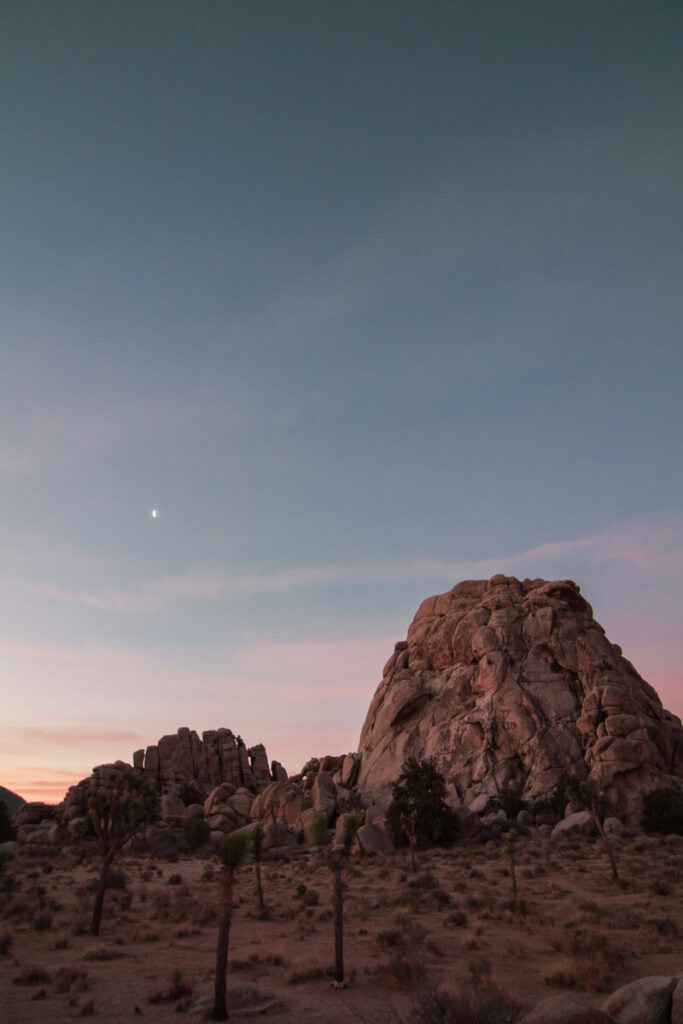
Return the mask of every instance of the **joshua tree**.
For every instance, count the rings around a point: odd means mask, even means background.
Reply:
[[[513,897],[513,903],[516,910],[518,903],[518,896],[515,855],[516,847],[519,838],[519,834],[517,830],[512,828],[505,834],[505,838],[509,857]]]
[[[406,842],[410,845],[413,871],[417,871],[416,848],[447,839],[454,831],[453,814],[445,803],[446,788],[443,776],[438,770],[433,759],[418,761],[414,758],[408,758],[405,762],[398,780],[392,787],[392,800],[387,813],[387,825],[396,846]]]
[[[145,825],[157,819],[159,808],[159,794],[156,786],[132,770],[124,768],[112,768],[103,783],[88,793],[88,815],[99,843],[103,861],[97,887],[91,925],[91,935],[99,935],[105,892],[111,864],[119,850]]]
[[[265,909],[265,905],[263,893],[261,871],[261,861],[262,857],[263,843],[265,836],[265,831],[259,822],[251,833],[251,841],[254,858],[257,904],[259,912],[262,913]]]
[[[333,894],[335,953],[335,984],[342,985],[344,981],[343,941],[344,937],[343,912],[344,891],[342,874],[345,861],[350,851],[360,824],[360,815],[350,813],[346,819],[342,837],[341,847],[326,850],[330,838],[326,815],[320,811],[314,822],[314,834],[316,843],[322,851],[326,851],[326,862],[333,875]]]
[[[605,795],[600,791],[592,780],[572,778],[568,780],[566,793],[569,798],[583,805],[593,818],[601,838],[608,858],[613,879],[616,883],[620,881],[616,857],[613,846],[604,829],[604,822],[607,812],[607,801]]]
[[[219,928],[216,956],[214,1001],[212,1015],[213,1020],[222,1021],[228,1019],[226,1000],[226,984],[230,929],[232,920],[234,879],[236,872],[245,859],[249,842],[247,834],[240,831],[224,837],[219,850],[219,856],[222,863],[220,883]]]

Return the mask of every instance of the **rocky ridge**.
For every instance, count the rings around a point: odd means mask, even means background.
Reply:
[[[373,699],[361,735],[359,752],[311,759],[291,779],[278,761],[269,762],[264,745],[248,746],[227,728],[198,733],[185,727],[134,753],[131,767],[158,784],[161,795],[161,827],[153,826],[146,837],[152,845],[180,840],[192,821],[201,822],[215,844],[225,833],[265,825],[267,847],[312,841],[314,818],[323,811],[331,829],[342,829],[345,813],[361,812],[360,848],[368,852],[386,852],[388,839],[381,829],[393,786],[407,757],[433,757],[448,783],[449,802],[457,811],[465,836],[505,828],[505,797],[511,794],[527,805],[519,817],[523,826],[535,823],[531,809],[554,791],[565,774],[592,779],[607,797],[614,825],[639,822],[643,794],[661,786],[683,786],[683,731],[680,720],[662,707],[659,697],[608,639],[574,581],[523,580],[497,575],[486,581],[463,581],[446,593],[423,600],[404,641],[397,643]],[[53,841],[67,830],[77,837],[86,826],[87,792],[111,766],[103,765],[69,791],[62,805],[26,804],[15,815],[20,842]],[[571,804],[557,832],[594,829],[592,817]]]

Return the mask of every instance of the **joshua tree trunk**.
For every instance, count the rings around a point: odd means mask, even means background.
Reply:
[[[416,837],[411,835],[409,840],[410,844],[411,861],[412,867],[412,872],[415,873],[417,872],[416,845],[417,845]]]
[[[221,883],[221,892],[219,912],[219,931],[216,956],[214,1001],[212,1019],[218,1021],[223,1021],[228,1019],[226,1000],[227,969],[229,945],[229,940],[232,912],[233,871],[228,868],[223,868]]]
[[[341,864],[337,864],[334,869],[334,924],[335,946],[335,981],[341,985],[344,980],[343,945],[343,891],[342,868]]]
[[[255,875],[256,881],[257,903],[259,912],[262,912],[265,908],[265,904],[263,894],[261,871],[261,865],[258,859],[255,863]]]
[[[106,889],[110,866],[116,850],[109,848],[105,854],[97,886],[90,931],[93,936],[99,936],[100,927],[103,909],[104,898]]]
[[[510,849],[510,866],[512,883],[514,908],[516,908],[518,901],[518,895],[516,873],[516,868],[514,850],[514,848],[511,844]]]

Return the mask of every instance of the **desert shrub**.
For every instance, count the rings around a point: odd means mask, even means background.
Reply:
[[[230,971],[251,970],[256,970],[263,966],[284,966],[287,962],[280,954],[268,954],[262,955],[256,952],[250,954],[246,959],[231,959],[229,965]]]
[[[674,834],[683,835],[683,792],[677,789],[660,788],[651,792],[644,797],[643,804],[642,826],[645,831],[663,834]]]
[[[126,889],[128,883],[128,879],[125,871],[114,867],[110,867],[106,877],[105,888],[115,890],[122,890]],[[98,879],[94,878],[90,881],[89,888],[91,892],[97,892],[98,886]]]
[[[358,812],[362,810],[360,794],[357,790],[352,790],[340,800],[339,807],[339,813],[347,813]]]
[[[594,930],[574,928],[566,940],[558,943],[557,947],[566,957],[551,967],[545,976],[545,982],[563,987],[572,987],[580,982],[581,986],[600,992],[608,990],[613,983],[615,975],[623,966],[625,957],[623,951],[614,946],[605,934]]]
[[[527,804],[527,809],[535,816],[547,816],[559,820],[564,816],[564,811],[568,797],[568,790],[572,790],[575,781],[572,775],[568,773],[563,773],[554,788],[549,792]]]
[[[672,893],[672,887],[667,881],[662,878],[656,878],[651,883],[649,887],[651,892],[656,895],[667,896]]]
[[[106,946],[98,944],[87,950],[84,955],[84,959],[92,961],[108,961],[116,958],[117,954]]]
[[[45,968],[38,966],[25,966],[13,979],[13,984],[25,986],[29,986],[49,983],[51,980],[51,975]]]
[[[53,920],[52,914],[49,910],[43,909],[34,916],[32,920],[32,926],[36,931],[41,932],[47,931],[52,928]]]
[[[677,937],[679,934],[678,926],[675,920],[667,916],[663,918],[654,918],[649,923],[653,930],[662,936],[669,937]]]
[[[490,960],[484,957],[481,957],[471,960],[468,966],[472,985],[479,987],[485,987],[490,985],[492,977],[492,966]]]
[[[406,883],[409,888],[421,891],[429,889],[433,889],[437,887],[437,881],[434,875],[429,872],[421,872],[408,878]]]
[[[526,802],[522,797],[522,788],[509,785],[499,790],[498,795],[502,809],[508,819],[514,819],[520,811],[527,808]]]
[[[293,969],[287,977],[287,983],[291,985],[301,984],[322,979],[326,976],[326,972],[322,966],[315,960],[311,960]]]
[[[416,948],[398,947],[391,956],[387,965],[387,971],[394,983],[400,988],[413,986],[420,982],[424,975],[425,969],[424,954],[422,948]]]
[[[148,996],[148,1002],[152,1004],[158,1004],[168,1002],[175,1002],[186,998],[192,995],[193,989],[192,985],[184,979],[182,971],[178,968],[173,971],[170,987],[167,990],[155,991]]]
[[[13,935],[8,932],[2,932],[0,935],[0,955],[7,955],[12,945],[13,939]]]
[[[210,828],[206,821],[202,818],[193,818],[183,822],[183,836],[188,849],[192,852],[196,851],[208,842],[210,837]]]
[[[195,804],[204,804],[204,797],[196,785],[192,782],[185,781],[181,786],[177,794],[186,807]]]
[[[170,875],[167,881],[167,885],[182,885],[182,877],[179,873],[175,873]]]
[[[452,925],[456,927],[463,927],[467,924],[468,918],[466,912],[460,909],[456,909],[447,916],[445,923],[448,925]]]
[[[380,945],[391,947],[397,946],[401,944],[403,940],[402,932],[398,929],[385,929],[377,932],[377,940]]]
[[[452,839],[455,833],[455,819],[451,809],[445,804],[446,788],[444,778],[432,758],[420,761],[409,757],[404,763],[399,778],[392,788],[392,800],[386,815],[387,827],[396,846],[410,845],[424,847]]]
[[[55,988],[58,993],[65,993],[70,992],[72,988],[78,991],[85,991],[88,987],[88,973],[85,968],[70,966],[64,966],[57,969],[54,976]]]
[[[413,1009],[412,1020],[417,1024],[512,1024],[520,1018],[520,1006],[508,993],[492,986],[484,989],[468,987],[456,994],[440,989],[426,989],[417,996]]]

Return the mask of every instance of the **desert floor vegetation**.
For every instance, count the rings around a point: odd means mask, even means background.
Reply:
[[[273,860],[265,853],[261,866],[269,914],[262,918],[255,903],[253,870],[244,869],[235,876],[235,905],[231,927],[228,980],[236,1020],[241,1007],[260,1000],[266,1008],[262,1019],[288,1024],[295,1021],[338,1022],[409,1019],[428,989],[467,993],[473,989],[502,993],[502,1004],[527,1009],[549,995],[565,993],[597,1007],[614,988],[642,976],[672,974],[680,969],[680,945],[683,932],[683,841],[659,836],[619,839],[619,883],[612,878],[600,840],[555,840],[521,836],[514,852],[518,898],[513,895],[509,850],[503,842],[419,851],[414,874],[409,849],[381,859],[351,857],[345,873],[345,991],[332,988],[334,959],[330,873],[314,850],[294,849],[287,860]],[[101,861],[65,850],[38,858],[23,853],[6,864],[0,887],[0,1005],[12,1024],[27,1024],[47,1020],[54,1024],[82,1015],[117,1024],[142,1016],[148,1021],[167,1021],[169,1013],[194,1021],[213,995],[220,863],[215,856],[187,855],[172,863],[145,855],[120,855],[108,889],[100,936],[93,938],[88,929]]]

